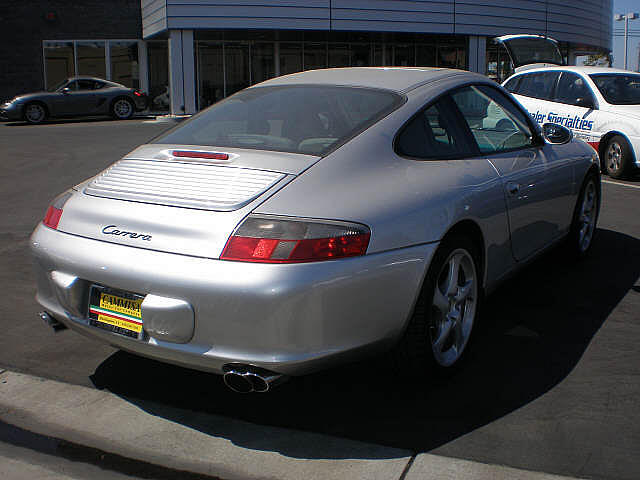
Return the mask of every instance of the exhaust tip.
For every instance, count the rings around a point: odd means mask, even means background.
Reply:
[[[223,365],[223,371],[225,372],[223,376],[225,384],[232,390],[239,393],[247,393],[254,392],[263,393],[268,391],[272,388],[288,379],[288,377],[281,374],[275,373],[259,367],[244,364],[235,363]]]
[[[230,371],[225,373],[223,377],[225,384],[232,390],[238,393],[249,393],[254,390],[252,382],[243,374],[235,371]]]
[[[67,329],[67,326],[60,322],[47,312],[43,311],[38,313],[38,317],[43,321],[56,332]]]
[[[242,377],[247,379],[252,386],[252,391],[262,393],[269,391],[269,385],[268,381],[264,378],[257,374],[252,372],[245,373]]]

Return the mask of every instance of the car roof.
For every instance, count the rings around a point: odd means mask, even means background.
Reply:
[[[402,93],[407,92],[425,84],[449,77],[459,77],[460,81],[469,80],[479,80],[486,81],[488,77],[468,71],[442,68],[420,67],[348,67],[346,68],[339,68],[311,70],[278,77],[262,82],[258,86],[265,86],[315,84],[376,88],[390,90]]]
[[[70,77],[66,80],[68,81],[83,80],[96,81],[108,84],[109,85],[120,86],[124,86],[120,84],[109,80],[108,80],[96,77],[86,76],[73,76],[75,77]]]
[[[548,66],[546,67],[540,67],[528,68],[520,72],[517,72],[514,76],[528,73],[544,71],[567,71],[585,74],[585,75],[601,73],[618,74],[633,74],[638,72],[608,67],[588,66]]]

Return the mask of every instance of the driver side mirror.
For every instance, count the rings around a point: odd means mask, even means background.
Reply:
[[[547,143],[554,144],[565,144],[571,141],[573,134],[571,130],[561,125],[552,123],[544,123],[542,126],[542,133],[544,138]]]
[[[71,91],[72,90],[68,87],[66,87],[62,89],[62,93],[65,94],[69,94]]]

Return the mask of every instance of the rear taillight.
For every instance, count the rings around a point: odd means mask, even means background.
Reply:
[[[142,92],[138,90],[134,90],[133,93],[134,95],[138,97],[142,97],[146,95]]]
[[[230,238],[223,251],[220,259],[249,262],[272,263],[292,263],[311,262],[365,255],[370,237],[370,231],[365,225],[348,223],[323,221],[291,220],[287,218],[252,215],[247,218]]]
[[[72,195],[72,192],[65,192],[65,193],[57,197],[48,208],[46,212],[45,216],[43,220],[43,224],[48,227],[53,229],[57,229],[59,222],[63,212],[63,208],[65,204]]]

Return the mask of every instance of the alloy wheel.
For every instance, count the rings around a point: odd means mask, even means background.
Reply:
[[[469,339],[472,329],[478,302],[478,283],[475,265],[472,257],[466,249],[456,249],[449,255],[437,277],[434,293],[429,330],[434,358],[439,365],[446,367],[453,365],[461,356]]]
[[[585,252],[590,246],[593,236],[596,222],[597,200],[597,191],[593,180],[590,180],[585,187],[579,218],[578,245],[580,252]]]
[[[132,111],[132,107],[130,102],[124,99],[120,99],[115,103],[113,108],[114,112],[117,117],[122,119],[127,118],[131,115]]]
[[[38,123],[44,120],[45,116],[45,110],[41,105],[37,104],[32,104],[27,106],[25,113],[26,119],[31,123]]]
[[[620,144],[616,142],[612,142],[609,146],[606,157],[607,161],[607,169],[614,172],[620,169],[622,162],[622,148]]]

